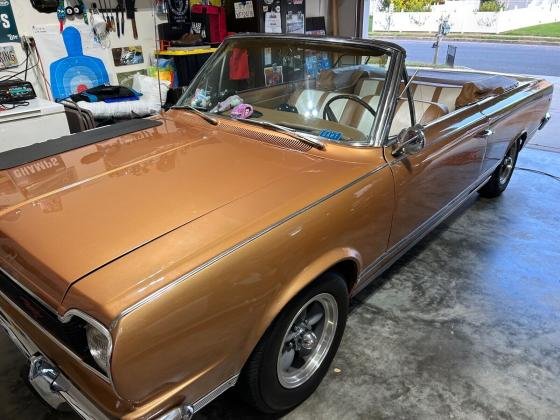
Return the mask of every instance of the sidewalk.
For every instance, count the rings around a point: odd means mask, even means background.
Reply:
[[[528,147],[538,148],[544,150],[552,151],[560,153],[560,136],[557,134],[560,133],[560,77],[548,76],[536,76],[541,77],[549,81],[554,84],[554,91],[551,106],[549,111],[551,115],[551,119],[547,125],[530,140]]]
[[[560,46],[560,38],[556,37],[523,36],[511,35],[487,34],[477,33],[452,33],[444,38],[447,41],[482,42],[513,43],[548,45],[555,45]],[[400,38],[426,40],[435,40],[435,32],[384,32],[378,31],[369,33],[369,38],[382,39],[396,39]]]

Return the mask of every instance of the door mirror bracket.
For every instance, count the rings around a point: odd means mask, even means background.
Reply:
[[[400,156],[404,154],[414,154],[422,150],[425,145],[425,137],[422,125],[417,124],[412,127],[404,129],[397,135],[396,141],[393,145],[393,149],[390,153],[394,156]]]

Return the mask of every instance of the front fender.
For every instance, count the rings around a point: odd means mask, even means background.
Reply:
[[[245,352],[248,356],[252,351],[255,345],[260,339],[285,306],[299,293],[322,274],[341,263],[346,262],[351,262],[355,267],[356,278],[345,278],[351,288],[357,279],[357,273],[359,273],[363,265],[362,257],[358,251],[349,247],[340,247],[331,250],[323,254],[308,264],[293,278],[285,283],[284,287],[279,291],[272,304],[268,307],[248,338],[245,348]]]

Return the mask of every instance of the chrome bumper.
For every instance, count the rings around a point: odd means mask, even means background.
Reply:
[[[30,383],[43,399],[51,406],[57,410],[62,404],[66,403],[80,415],[83,419],[100,420],[108,419],[108,417],[103,413],[76,388],[58,369],[55,365],[42,355],[40,350],[11,320],[1,309],[0,312],[0,326],[6,331],[8,335],[14,343],[27,358],[30,362],[30,367],[28,379]]]
[[[538,130],[542,130],[544,128],[551,118],[551,116],[549,112],[547,112],[543,118],[541,120],[540,124],[538,128]]]

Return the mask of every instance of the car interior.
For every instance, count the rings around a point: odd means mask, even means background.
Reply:
[[[279,66],[283,72],[272,83],[266,79],[266,69],[261,81],[257,76],[252,86],[244,86],[227,75],[228,66],[215,66],[225,72],[219,79],[228,86],[219,85],[218,90],[222,99],[237,94],[245,104],[250,104],[256,112],[251,118],[264,120],[317,134],[326,129],[341,133],[341,141],[366,142],[373,127],[385,82],[390,56],[383,54],[374,56],[348,55],[337,56],[333,53],[329,58],[329,65],[319,70],[312,76],[300,70],[297,74],[294,64],[291,71],[289,66]],[[412,96],[417,124],[426,125],[494,93],[500,93],[518,84],[517,80],[504,77],[483,75],[479,73],[427,70],[411,71],[413,75],[409,85],[409,91]],[[413,125],[411,118],[407,95],[403,92],[405,85],[403,80],[399,90],[403,94],[398,98],[393,120],[389,132],[390,137]],[[262,56],[257,61],[262,62]]]

